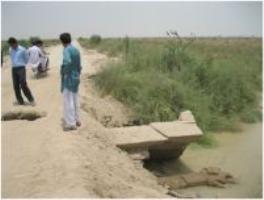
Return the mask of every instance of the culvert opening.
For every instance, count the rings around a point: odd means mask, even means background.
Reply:
[[[3,114],[2,115],[1,120],[3,121],[20,120],[24,120],[33,121],[46,116],[46,113],[42,112],[32,111],[9,111],[11,112],[7,112]]]

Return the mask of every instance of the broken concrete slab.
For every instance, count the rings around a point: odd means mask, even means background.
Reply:
[[[181,121],[187,122],[190,123],[196,123],[195,119],[191,111],[187,110],[188,111],[181,112],[179,117],[178,120]]]
[[[149,151],[145,149],[146,150],[142,149],[139,149],[135,151],[128,151],[130,157],[134,160],[145,160],[150,158],[150,156]]]
[[[117,128],[112,128],[110,129],[114,138],[113,139],[113,140],[118,147],[124,148],[128,148],[133,147],[133,148],[138,147],[136,148],[144,147],[145,149],[152,145],[161,144],[165,141],[167,140],[167,138],[159,133],[149,126],[144,125],[142,126],[136,126]]]
[[[159,122],[151,123],[150,126],[163,135],[169,139],[169,141],[173,141],[181,143],[184,142],[191,142],[197,140],[197,138],[201,137],[202,136],[202,132],[200,128],[194,123],[187,123],[183,121],[175,121],[171,122]]]

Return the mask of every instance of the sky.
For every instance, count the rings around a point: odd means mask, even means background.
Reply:
[[[88,37],[94,34],[98,34],[104,37],[122,37],[127,35],[131,37],[161,37],[166,36],[166,31],[171,30],[175,30],[182,36],[188,36],[192,33],[197,36],[253,36],[262,37],[262,2],[225,2],[227,1],[219,2],[28,2],[5,2],[1,1],[1,17],[2,39],[6,39],[11,36],[19,38],[28,38],[31,36],[38,36],[44,38],[58,38],[59,34],[63,32],[70,32],[75,37]]]

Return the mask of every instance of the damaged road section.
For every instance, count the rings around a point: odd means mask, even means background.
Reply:
[[[32,110],[19,110],[15,111],[10,111],[2,114],[1,120],[3,121],[20,120],[24,120],[33,121],[40,118],[45,117],[47,114],[45,112],[41,112]]]

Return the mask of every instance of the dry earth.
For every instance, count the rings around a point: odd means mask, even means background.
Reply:
[[[50,197],[55,198],[61,197],[65,198],[76,197],[81,198],[104,197],[132,198],[137,197],[148,197],[157,198],[166,197],[167,190],[156,183],[156,177],[142,167],[141,163],[135,163],[126,153],[115,147],[111,138],[110,132],[99,122],[105,115],[116,111],[115,119],[109,120],[116,126],[122,124],[119,119],[125,119],[125,108],[110,97],[102,98],[98,95],[91,82],[87,77],[95,74],[108,58],[104,55],[93,51],[84,51],[75,40],[74,44],[81,50],[83,70],[80,92],[82,108],[81,112],[82,126],[79,130],[70,132],[63,132],[61,124],[62,112],[62,96],[60,92],[59,66],[62,59],[62,46],[56,46],[48,48],[51,69],[46,77],[39,79],[34,78],[30,69],[27,70],[27,77],[29,86],[38,104],[34,107],[28,106],[13,106],[15,98],[12,86],[10,63],[9,58],[2,68],[2,113],[20,111],[45,113],[47,115],[34,121],[22,120],[2,121],[2,198],[34,198],[39,197],[46,198]],[[94,118],[98,117],[99,121]]]

